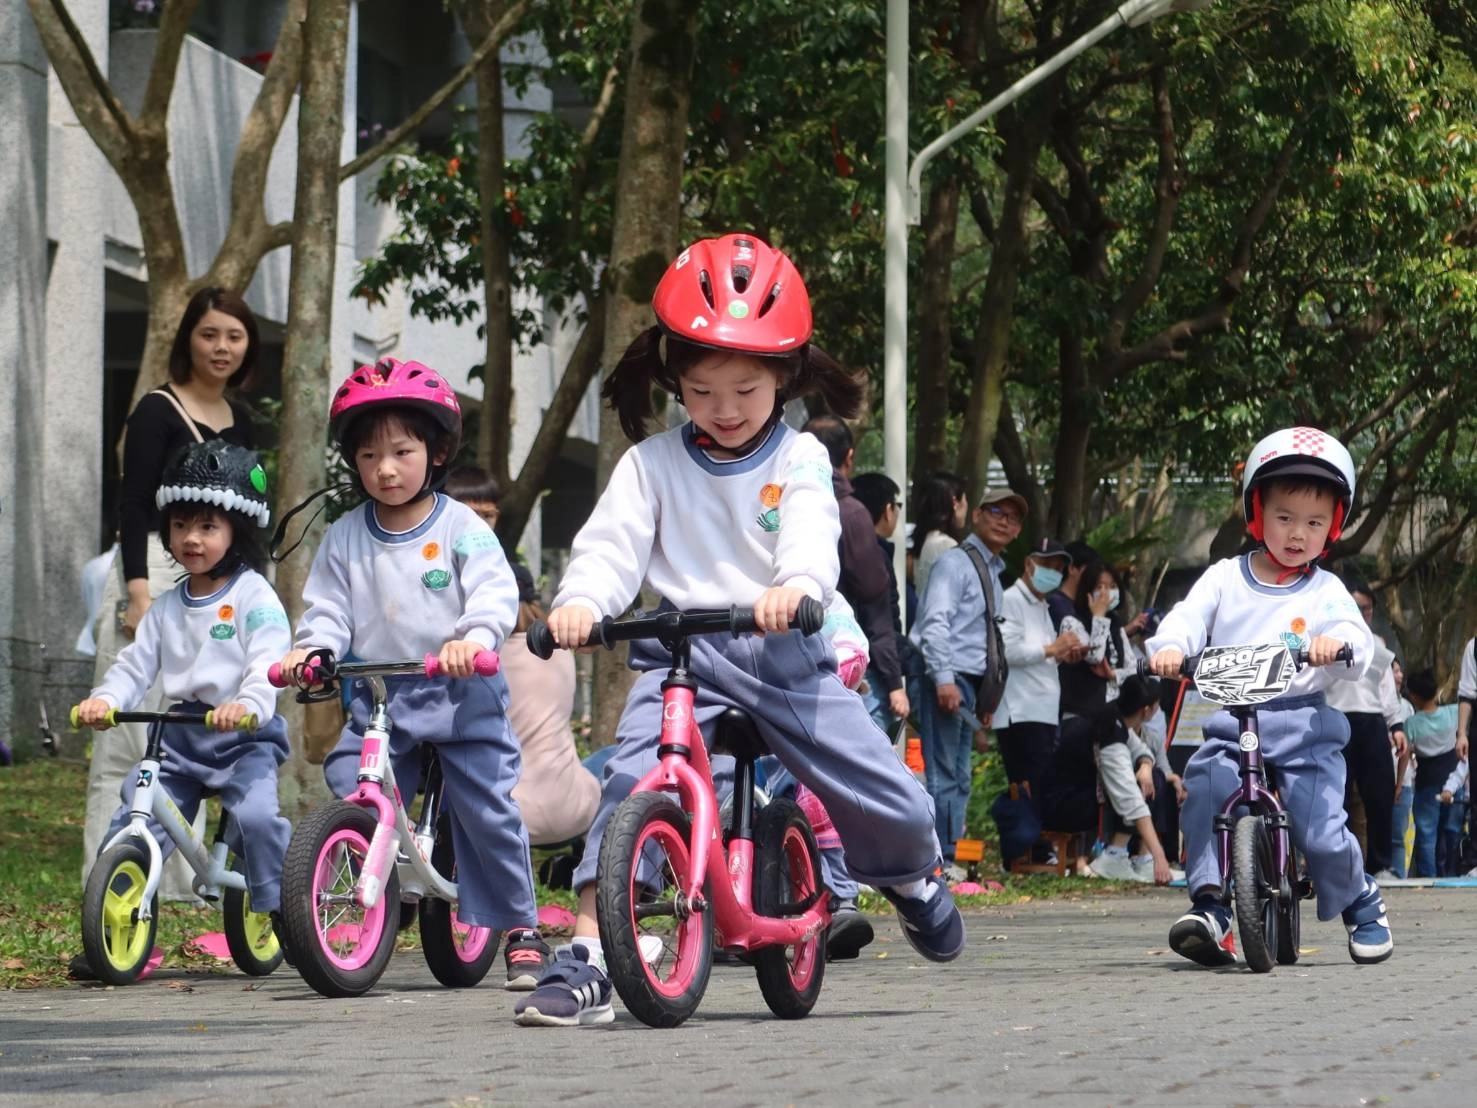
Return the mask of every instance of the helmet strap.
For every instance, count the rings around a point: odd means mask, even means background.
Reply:
[[[764,443],[782,417],[784,404],[782,397],[777,396],[776,406],[761,429],[742,444],[732,448],[721,446],[713,436],[694,422],[693,444],[706,452],[721,450],[737,459],[745,457]]]

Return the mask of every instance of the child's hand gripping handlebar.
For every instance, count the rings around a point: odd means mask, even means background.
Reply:
[[[707,609],[680,611],[660,611],[652,615],[616,620],[607,617],[596,623],[585,643],[568,644],[571,649],[599,646],[611,649],[617,642],[656,638],[664,643],[695,635],[727,632],[735,638],[742,634],[760,632],[752,608],[734,606],[726,609]],[[812,597],[804,597],[800,602],[790,628],[808,636],[820,630],[825,621],[825,608]],[[525,634],[529,652],[546,661],[558,646],[546,622],[539,620],[530,625]]]
[[[1184,657],[1179,667],[1179,676],[1193,679],[1201,661],[1201,654]],[[1347,667],[1352,666],[1353,656],[1352,644],[1346,643],[1335,654],[1334,661],[1342,661]],[[1296,667],[1300,669],[1309,663],[1309,653],[1305,650],[1299,649],[1291,652]],[[1151,666],[1151,660],[1139,659],[1137,666],[1138,675],[1142,677],[1152,677],[1156,676]]]
[[[269,683],[278,688],[293,686],[305,690],[326,684],[337,678],[360,676],[422,675],[428,678],[447,676],[436,654],[427,654],[419,661],[380,663],[339,663],[328,650],[319,650],[314,652],[291,673],[285,672],[280,663],[274,663],[268,670]],[[476,676],[489,677],[500,672],[500,658],[496,651],[484,650],[476,654],[472,663]]]
[[[95,730],[109,729],[119,724],[132,722],[147,723],[163,722],[170,723],[203,724],[206,728],[214,729],[214,710],[209,710],[203,714],[171,711],[163,712],[127,712],[111,708],[98,722],[86,725]],[[243,717],[237,729],[244,732],[253,732],[257,729],[259,721],[253,712]],[[80,705],[71,707],[69,715],[71,727],[75,730],[83,726],[80,716]]]

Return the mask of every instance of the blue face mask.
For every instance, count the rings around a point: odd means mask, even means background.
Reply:
[[[1063,572],[1044,566],[1038,565],[1033,568],[1031,576],[1031,583],[1037,592],[1044,595],[1057,589],[1063,581]]]
[[[1109,611],[1116,609],[1119,605],[1121,598],[1120,590],[1116,588],[1109,589]]]

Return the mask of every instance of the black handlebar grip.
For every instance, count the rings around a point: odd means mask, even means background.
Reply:
[[[808,596],[801,599],[793,626],[807,636],[812,635],[821,629],[825,621],[825,610],[819,601]]]
[[[527,629],[525,638],[526,644],[531,654],[543,660],[549,660],[557,645],[545,620],[536,620]]]
[[[1335,655],[1335,660],[1343,661],[1347,667],[1351,667],[1354,655],[1353,649],[1351,644],[1345,643]]]

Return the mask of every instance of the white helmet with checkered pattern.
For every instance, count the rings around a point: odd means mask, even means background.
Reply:
[[[1355,467],[1349,451],[1335,438],[1319,429],[1307,427],[1293,427],[1279,430],[1263,438],[1251,451],[1243,472],[1242,496],[1248,530],[1259,542],[1264,537],[1259,484],[1273,477],[1314,477],[1329,481],[1336,487],[1339,503],[1327,535],[1327,544],[1332,545],[1341,535],[1343,525],[1352,509],[1356,485]]]

